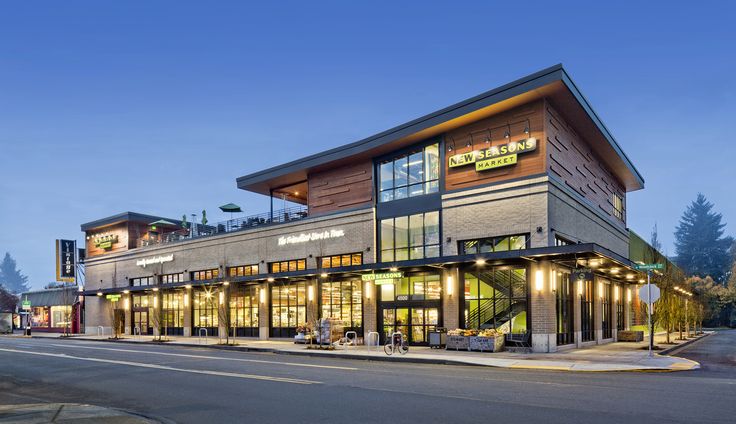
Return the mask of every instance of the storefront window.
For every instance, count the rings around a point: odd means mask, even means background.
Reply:
[[[64,328],[71,325],[72,305],[62,305],[60,306],[51,306],[51,327],[58,328]]]
[[[382,162],[379,166],[380,181],[379,186],[379,201],[384,202],[439,192],[439,149],[438,144],[433,144],[395,158]]]
[[[323,257],[319,259],[320,268],[331,268],[351,266],[362,265],[362,253],[355,253],[351,254],[347,254],[328,256]]]
[[[465,300],[464,315],[466,328],[493,328],[502,330],[508,333],[523,333],[527,331],[527,269],[523,268],[499,267],[464,273],[464,296]]]
[[[171,274],[161,275],[161,282],[162,284],[175,283],[182,282],[183,280],[183,274],[181,273],[174,273],[176,274]]]
[[[514,250],[518,250],[526,248],[528,237],[524,234],[519,235],[493,237],[463,241],[459,242],[460,246],[460,254],[471,254],[495,252]]]
[[[184,319],[184,291],[174,291],[172,292],[166,292],[162,294],[162,324],[165,329],[166,327],[166,333],[172,335],[183,335]]]
[[[349,281],[323,282],[321,286],[321,306],[322,318],[337,318],[342,320],[345,326],[354,329],[362,329],[362,284],[360,280],[353,280]]]
[[[47,307],[32,307],[31,324],[32,327],[49,327],[49,316]]]
[[[282,261],[269,263],[269,269],[271,273],[275,273],[297,271],[306,269],[306,259],[293,259],[295,260]]]
[[[145,286],[152,285],[154,284],[154,280],[153,276],[149,276],[147,277],[142,277],[134,278],[130,279],[130,285],[133,286]]]
[[[380,285],[381,291],[381,301],[429,300],[437,300],[441,298],[441,286],[439,273],[417,273],[396,280],[395,284],[386,284]]]
[[[594,306],[593,281],[589,280],[578,280],[577,284],[581,287],[580,291],[581,295],[580,303],[581,307],[581,340],[584,342],[595,340],[594,327],[593,328],[594,316]]]
[[[214,289],[202,288],[204,289],[197,289],[192,291],[193,303],[193,325],[198,332],[200,328],[207,328],[210,335],[216,334],[219,320],[218,313],[219,292]]]
[[[306,325],[306,306],[307,302],[306,293],[306,282],[296,282],[288,284],[274,284],[271,288],[271,301],[272,337],[292,337],[295,332],[295,328],[300,325]]]
[[[434,211],[415,215],[398,217],[381,220],[380,226],[381,230],[381,258],[383,262],[388,262],[436,257],[440,256],[439,211]]]
[[[231,277],[235,277],[255,275],[259,274],[259,269],[258,265],[248,265],[244,266],[236,266],[228,268],[228,275]]]
[[[240,285],[232,289],[230,297],[230,313],[231,325],[238,328],[238,336],[244,336],[251,337],[258,336],[259,318],[259,300],[258,287],[255,285],[244,286]]]
[[[573,294],[572,292],[569,273],[558,272],[556,276],[556,303],[557,345],[564,345],[574,343],[574,327]]]
[[[607,339],[612,337],[612,319],[611,296],[611,284],[600,282],[599,286],[601,301],[602,332],[602,338]]]
[[[617,290],[619,294],[618,295],[618,299],[616,303],[617,326],[617,330],[622,331],[625,329],[624,308],[624,303],[622,300],[622,298],[625,294],[623,287],[619,286],[616,286],[615,290]]]

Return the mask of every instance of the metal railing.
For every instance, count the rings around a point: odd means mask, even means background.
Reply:
[[[137,240],[137,247],[163,244],[212,236],[214,235],[250,229],[263,226],[285,223],[303,219],[308,217],[308,210],[306,206],[296,206],[287,208],[267,212],[223,221],[210,225],[205,225],[194,223],[188,223],[189,229],[181,229],[153,237],[141,238]]]

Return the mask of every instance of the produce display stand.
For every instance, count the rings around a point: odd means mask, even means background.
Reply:
[[[453,349],[457,351],[461,350],[487,352],[498,352],[503,351],[505,343],[505,337],[502,335],[498,335],[489,337],[483,336],[469,336],[447,335],[446,350],[451,350]]]

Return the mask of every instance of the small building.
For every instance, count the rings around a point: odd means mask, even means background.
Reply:
[[[66,285],[58,287],[52,287],[41,290],[25,292],[20,295],[20,306],[24,313],[21,325],[25,328],[29,326],[34,331],[62,333],[66,331],[73,333],[79,333],[81,328],[83,311],[83,305],[78,286],[74,285]]]

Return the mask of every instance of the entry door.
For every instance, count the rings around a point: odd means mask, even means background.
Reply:
[[[140,331],[140,334],[145,335],[149,335],[151,330],[149,323],[148,311],[134,311],[134,328],[138,327]],[[132,330],[135,331],[135,329]]]

